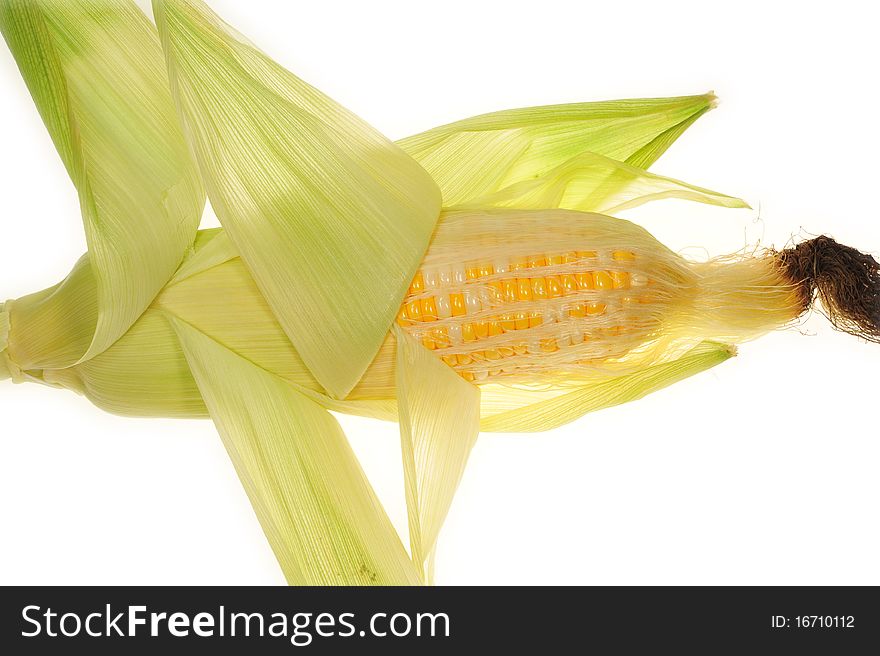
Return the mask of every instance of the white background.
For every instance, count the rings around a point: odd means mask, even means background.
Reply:
[[[527,2],[357,3],[212,0],[215,9],[273,57],[395,138],[467,116],[509,107],[603,99],[717,92],[722,104],[692,127],[653,168],[658,172],[746,198],[757,210],[723,210],[669,201],[630,214],[670,246],[696,256],[734,251],[749,243],[782,246],[793,236],[824,232],[875,254],[880,250],[880,210],[877,205],[878,101],[876,23],[867,3],[671,2]],[[438,545],[437,579],[440,584],[880,584],[878,380],[880,348],[837,333],[818,314],[799,326],[742,346],[739,358],[636,403],[600,412],[544,435],[481,435]],[[137,420],[106,415],[70,392],[0,382],[0,584],[282,584],[283,578],[210,421]],[[0,53],[0,294],[12,298],[56,283],[85,248],[73,190],[6,49]],[[406,521],[396,425],[344,417],[343,424],[398,529],[405,535]]]

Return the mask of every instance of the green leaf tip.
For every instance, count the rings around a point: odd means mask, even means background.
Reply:
[[[646,169],[698,118],[711,108],[715,96],[710,93],[692,96],[590,102],[511,109],[472,117],[435,128],[399,141],[399,145],[424,166],[440,186],[446,206],[465,204],[477,198],[498,192],[509,186],[541,176],[574,157],[589,152]]]

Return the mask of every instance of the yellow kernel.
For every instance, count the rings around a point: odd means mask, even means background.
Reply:
[[[510,303],[517,301],[517,285],[515,280],[511,279],[506,279],[502,281],[504,301]]]
[[[483,352],[487,360],[498,360],[502,358],[501,354],[498,350],[494,349],[488,349]]]
[[[528,346],[524,343],[516,343],[512,347],[516,355],[524,355],[528,353]]]
[[[480,265],[479,270],[479,277],[485,277],[494,274],[494,266],[490,263],[485,263]]]
[[[585,273],[579,273],[575,275],[576,281],[579,289],[594,289],[595,287],[594,278],[592,273],[587,272]]]
[[[502,324],[498,321],[490,321],[488,325],[489,327],[489,336],[496,336],[504,334],[504,329],[502,328]]]
[[[531,328],[541,325],[543,322],[543,316],[538,313],[529,313],[529,322],[528,326]]]
[[[595,251],[577,251],[575,256],[579,259],[595,258],[597,255]]]
[[[562,283],[559,276],[548,276],[546,279],[547,296],[552,299],[563,295]]]
[[[465,300],[464,299],[463,294],[459,293],[450,295],[450,301],[452,313],[452,316],[462,316],[466,314]]]
[[[591,302],[586,304],[586,313],[589,315],[600,315],[605,312],[606,308],[606,304],[599,302]]]
[[[587,316],[587,312],[585,304],[576,304],[569,310],[569,314],[571,317],[582,318]]]
[[[438,315],[436,303],[434,297],[422,299],[421,304],[422,321],[435,321],[438,319]]]
[[[473,373],[467,372],[460,372],[461,377],[468,381],[469,382],[474,382],[475,378]]]
[[[515,352],[514,348],[505,346],[503,347],[498,347],[498,352],[504,357],[510,357],[514,356],[516,352]]]
[[[528,257],[516,257],[510,259],[510,271],[517,271],[522,270],[528,267]]]
[[[612,259],[619,261],[635,261],[636,257],[635,253],[629,251],[617,250],[612,253]]]
[[[482,321],[473,323],[473,328],[477,338],[482,339],[488,337],[489,331],[489,327],[488,322]]]
[[[528,265],[533,268],[547,266],[547,261],[544,256],[531,256],[528,260]]]
[[[563,291],[566,295],[575,293],[578,289],[578,285],[575,276],[570,274],[562,275],[562,283]]]
[[[529,326],[529,320],[527,314],[523,312],[519,312],[515,314],[515,328],[518,330],[527,329]]]
[[[405,313],[407,318],[414,321],[421,321],[421,303],[417,300],[406,303],[405,308]]]
[[[454,355],[444,355],[443,354],[442,359],[447,365],[455,367],[457,363],[456,356]]]
[[[420,270],[414,278],[410,286],[410,293],[418,293],[424,289],[424,279],[423,274]]]
[[[470,364],[474,361],[471,356],[467,354],[457,354],[456,357],[459,365],[465,365]]]
[[[501,325],[504,331],[511,331],[516,329],[514,317],[512,314],[505,314],[501,316]]]
[[[428,336],[422,337],[422,342],[423,346],[424,346],[430,350],[434,350],[436,347],[433,339]]]
[[[532,299],[532,294],[530,280],[527,278],[519,278],[518,281],[518,296],[519,300],[523,301]]]
[[[476,279],[480,276],[479,269],[477,266],[466,267],[466,275],[467,279],[472,280]]]
[[[554,266],[563,264],[565,261],[564,255],[553,255],[548,258],[549,264]]]
[[[464,323],[461,327],[462,338],[464,342],[476,341],[476,335],[474,329],[473,323]]]
[[[565,263],[573,263],[577,261],[578,260],[577,253],[573,251],[569,252],[564,255],[564,259]]]
[[[609,290],[613,288],[613,280],[607,271],[598,271],[594,273],[595,288],[599,290]]]
[[[544,278],[531,278],[531,287],[533,298],[536,300],[544,300],[548,298],[547,288]]]
[[[611,271],[611,276],[614,289],[625,289],[629,288],[630,284],[630,278],[628,272],[615,271]]]

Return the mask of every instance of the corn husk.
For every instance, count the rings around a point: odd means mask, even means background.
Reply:
[[[202,184],[191,161],[175,114],[157,33],[133,3],[78,0],[13,0],[0,4],[0,27],[62,160],[78,192],[89,251],[88,264],[83,263],[54,292],[20,301],[21,311],[42,314],[43,342],[32,343],[25,338],[18,340],[16,359],[24,368],[63,367],[98,355],[130,328],[176,269],[195,238],[204,203]],[[50,321],[47,317],[66,317],[73,313],[72,328],[65,321]]]

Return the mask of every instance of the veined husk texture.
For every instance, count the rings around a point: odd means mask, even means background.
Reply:
[[[626,275],[630,285],[624,289],[577,289],[565,296],[492,305],[492,298],[466,320],[541,314],[542,324],[465,344],[453,326],[460,316],[431,323],[399,321],[419,341],[444,324],[453,328],[449,345],[432,351],[437,358],[509,350],[516,344],[525,345],[500,362],[477,356],[454,368],[463,374],[474,371],[481,390],[482,430],[538,430],[563,423],[558,417],[506,423],[497,418],[533,405],[561,399],[611,380],[633,375],[634,397],[651,384],[654,371],[667,383],[730,357],[732,345],[792,321],[802,311],[802,299],[783,278],[772,255],[758,253],[702,262],[690,261],[662,245],[643,228],[620,218],[567,210],[527,211],[488,209],[444,212],[419,272],[449,280],[453,292],[456,284],[485,301],[499,280],[576,275],[590,270]],[[395,341],[391,332],[363,377],[344,400],[329,398],[299,357],[223,230],[201,230],[194,250],[144,314],[115,345],[89,361],[64,369],[24,370],[24,375],[83,393],[99,407],[118,414],[141,416],[204,417],[208,413],[168,317],[182,321],[262,368],[276,374],[329,409],[396,420]],[[40,341],[44,326],[57,336],[59,317],[46,317],[34,309],[50,290],[11,303],[12,318],[21,317],[21,342]],[[456,273],[485,262],[496,264],[491,276],[455,283]],[[540,267],[509,269],[504,264],[539,257],[545,260]],[[589,259],[553,264],[566,253],[587,253]],[[603,306],[603,312],[588,314],[576,310],[590,304]],[[426,297],[429,291],[411,291],[404,304]],[[717,343],[717,349],[698,347],[702,343]],[[322,327],[317,321],[310,328],[320,335]],[[13,360],[17,343],[10,344]]]

